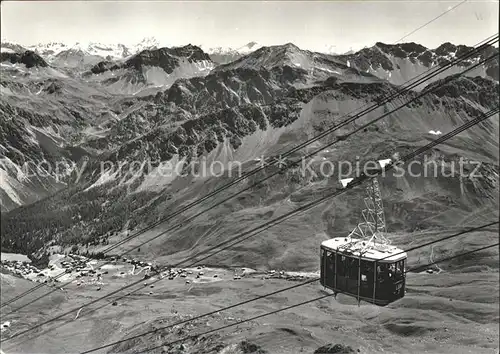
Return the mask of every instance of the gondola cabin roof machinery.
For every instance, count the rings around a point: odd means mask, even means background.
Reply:
[[[355,257],[357,260],[361,255],[361,260],[370,261],[376,261],[381,264],[390,264],[407,258],[407,253],[397,247],[391,246],[387,247],[371,242],[364,241],[359,239],[345,238],[340,237],[327,240],[321,243],[322,248],[329,251],[336,252],[341,255],[349,257]]]
[[[321,245],[320,262],[321,284],[326,288],[333,290],[335,295],[341,293],[357,298],[359,304],[361,300],[384,306],[404,296],[405,292],[405,266],[407,255],[403,250],[389,244],[388,240],[384,237],[385,229],[385,218],[380,190],[376,178],[372,178],[366,189],[367,195],[364,200],[365,208],[362,212],[362,220],[347,237],[338,237],[324,241]],[[379,160],[379,166],[383,167],[392,161],[388,160]],[[340,180],[345,188],[353,179]]]

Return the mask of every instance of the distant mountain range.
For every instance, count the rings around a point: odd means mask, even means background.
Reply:
[[[7,51],[12,50],[18,52],[25,50],[29,50],[33,51],[49,61],[65,58],[72,54],[82,54],[89,57],[96,56],[109,60],[113,60],[126,58],[143,50],[161,48],[160,41],[153,37],[148,37],[133,45],[115,44],[106,44],[94,42],[82,43],[66,44],[58,42],[54,42],[25,46],[6,41],[2,43],[2,50]],[[227,47],[207,47],[199,45],[205,52],[211,56],[213,61],[217,63],[227,63],[262,47],[259,43],[252,41],[240,47],[235,48]],[[332,49],[336,46],[330,45],[325,45],[325,50],[320,52],[328,54],[336,54]]]
[[[30,50],[50,61],[67,52],[79,52],[89,56],[97,56],[110,59],[116,59],[125,58],[146,49],[154,49],[159,47],[159,41],[152,37],[145,38],[135,45],[127,46],[123,44],[106,44],[93,42],[68,44],[57,42],[44,43],[28,46],[24,46],[9,42],[2,42],[1,47],[16,51],[25,50]]]

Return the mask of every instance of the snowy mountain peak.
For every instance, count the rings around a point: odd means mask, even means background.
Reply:
[[[300,70],[311,70],[312,73],[314,66],[315,54],[301,49],[292,43],[285,43],[287,44],[268,46],[264,46],[229,63],[216,67],[213,71],[229,70],[241,68],[247,68],[258,70],[261,68],[265,68],[270,71],[274,68],[282,68],[285,66],[291,67]]]
[[[227,54],[248,54],[262,47],[262,45],[260,45],[256,42],[252,41],[242,46],[237,48],[227,47],[221,47],[223,46],[207,48],[205,46],[201,45],[200,46],[204,51],[210,54],[216,54],[220,55]]]
[[[238,52],[242,54],[247,54],[252,52],[262,47],[262,45],[260,45],[256,42],[252,41],[245,45],[235,50]]]
[[[156,49],[160,48],[160,43],[156,38],[152,37],[147,37],[143,39],[143,40],[136,44],[131,46],[128,48],[131,53],[131,54],[135,54],[141,51],[149,49]]]
[[[144,47],[145,48],[156,47],[160,46],[160,43],[156,38],[152,37],[145,37],[147,38],[143,38],[136,46]]]

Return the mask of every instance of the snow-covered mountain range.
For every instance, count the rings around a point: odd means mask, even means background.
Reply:
[[[81,52],[88,56],[98,56],[109,60],[126,58],[147,49],[156,49],[162,46],[173,47],[170,45],[160,45],[160,41],[153,37],[147,37],[139,42],[131,45],[116,43],[87,42],[65,43],[58,42],[40,43],[33,45],[24,46],[10,41],[2,41],[2,52],[29,50],[33,51],[49,62],[66,52]],[[252,41],[240,47],[235,48],[229,47],[214,47],[198,46],[210,55],[218,55],[227,56],[248,54],[262,47],[262,45]]]
[[[49,62],[68,53],[81,53],[87,56],[96,56],[111,59],[116,59],[125,58],[146,49],[154,49],[160,47],[160,43],[155,37],[148,37],[135,44],[127,45],[118,43],[114,44],[108,44],[96,42],[89,42],[85,43],[81,42],[72,43],[72,44],[57,42],[42,43],[26,46],[11,42],[2,42],[2,51],[9,51],[7,50],[19,51],[23,49],[33,51]]]
[[[33,45],[25,46],[9,41],[2,41],[1,52],[18,52],[26,50],[30,50],[43,57],[46,61],[50,63],[54,62],[60,65],[68,67],[73,67],[82,64],[95,64],[102,59],[111,60],[125,59],[144,50],[165,47],[174,47],[164,43],[154,37],[147,37],[137,43],[132,44],[89,42],[64,43],[58,42],[41,43]],[[236,47],[221,46],[213,47],[198,45],[202,50],[210,56],[215,63],[220,64],[225,64],[251,53],[263,47],[263,45],[254,41],[252,41],[242,46]],[[321,53],[333,55],[339,54],[335,51],[335,45],[325,44],[323,49],[317,51]]]

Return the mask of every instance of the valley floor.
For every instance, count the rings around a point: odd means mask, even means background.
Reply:
[[[101,350],[96,353],[118,352],[137,353],[156,347],[151,353],[273,353],[277,354],[310,353],[327,344],[339,344],[353,347],[353,352],[368,353],[498,353],[499,341],[498,270],[485,269],[481,271],[460,273],[441,272],[432,274],[410,273],[407,277],[407,293],[404,298],[384,308],[364,303],[358,307],[355,300],[341,295],[335,299],[331,297],[236,326],[183,341],[170,346],[164,344],[321,296],[327,293],[318,283],[310,284],[184,324],[179,325]],[[106,300],[74,312],[31,333],[2,344],[4,353],[78,353],[173,323],[297,284],[308,279],[305,273],[302,279],[274,276],[262,272],[248,273],[235,279],[235,270],[225,269],[202,268],[203,275],[196,279],[199,269],[194,269],[185,277],[165,278],[151,287],[154,276],[127,290],[140,289],[133,294],[120,299],[126,292],[116,294]],[[4,341],[10,335],[70,310],[142,278],[143,274],[121,277],[119,272],[110,270],[99,283],[71,285],[13,314],[2,317],[2,323],[10,320],[10,327],[2,331]],[[36,284],[7,274],[2,274],[2,302],[32,287]],[[17,307],[46,292],[45,287],[15,303]],[[10,312],[14,307],[5,306],[3,314]]]

